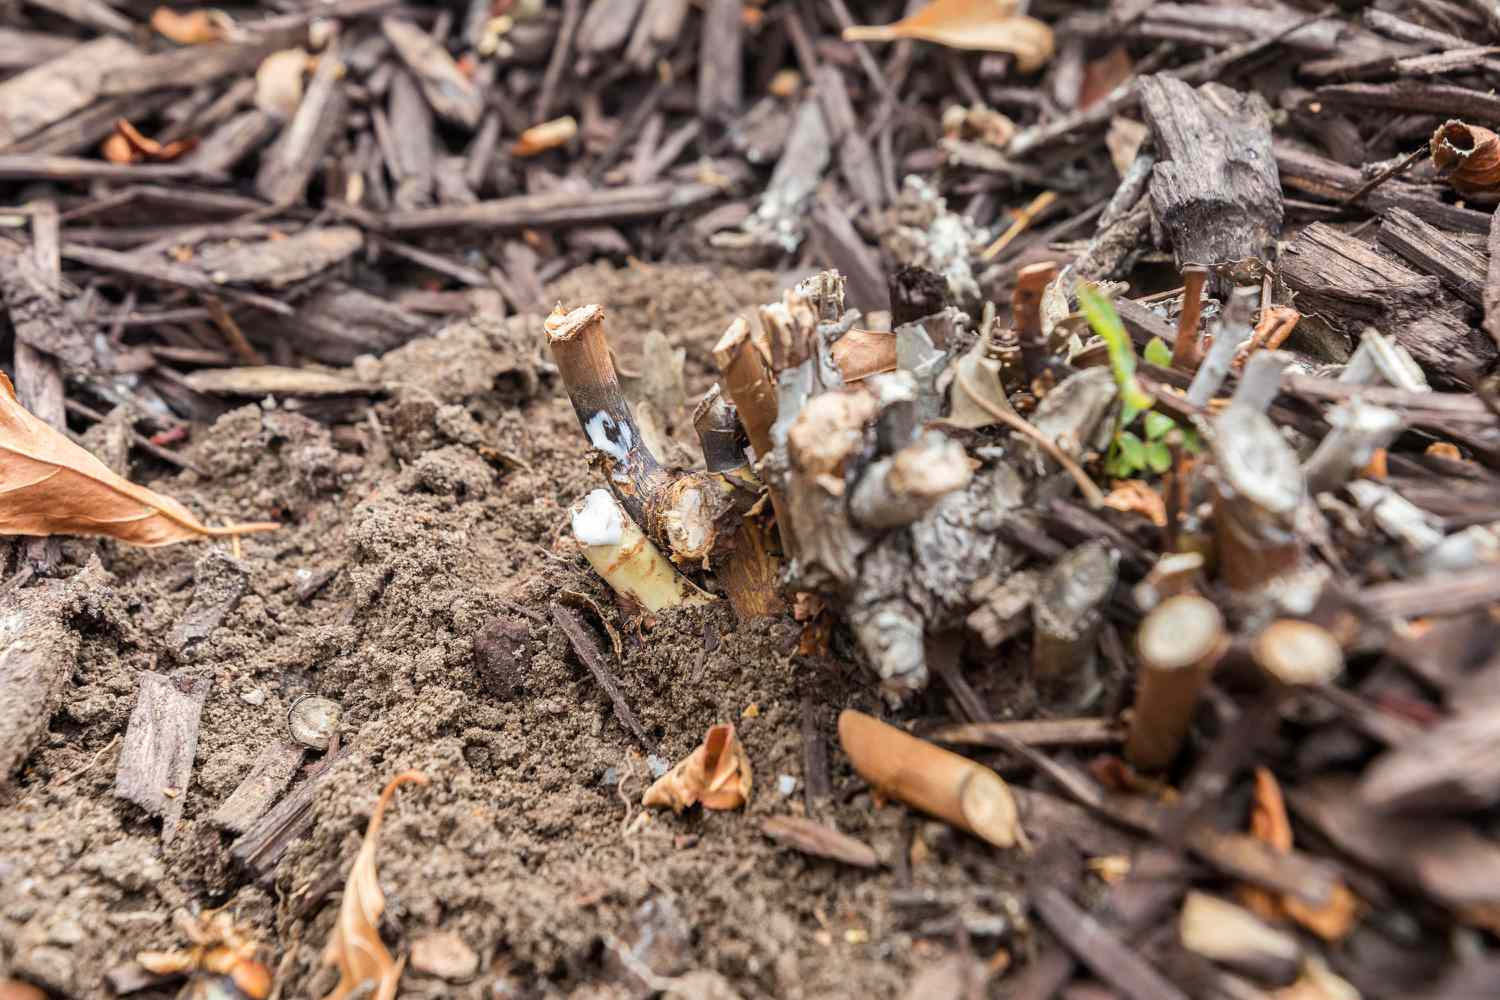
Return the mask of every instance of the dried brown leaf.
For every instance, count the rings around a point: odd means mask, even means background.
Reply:
[[[1430,141],[1431,158],[1434,164],[1456,191],[1468,197],[1489,201],[1500,198],[1500,136],[1486,128],[1467,124],[1458,120],[1448,120],[1435,131]]]
[[[677,813],[699,802],[707,809],[730,810],[744,805],[751,798],[752,774],[749,759],[737,737],[733,724],[719,724],[710,728],[702,744],[647,789],[642,801],[647,807],[670,807]]]
[[[1015,56],[1017,69],[1024,73],[1036,71],[1050,59],[1054,51],[1053,31],[1045,23],[1017,13],[1018,5],[1014,0],[935,0],[910,16],[888,25],[848,27],[842,32],[845,41],[891,41],[903,39],[920,39],[953,48],[1010,53]]]
[[[205,9],[199,9],[180,13],[168,7],[158,7],[151,17],[151,27],[159,34],[180,45],[194,45],[211,43],[226,39],[228,32],[228,18],[222,12]]]
[[[348,877],[336,925],[324,951],[324,963],[338,967],[340,976],[338,984],[324,1000],[344,1000],[374,982],[374,1000],[393,1000],[405,961],[393,959],[379,936],[378,926],[385,904],[376,869],[375,856],[385,811],[397,788],[406,783],[428,784],[427,776],[417,771],[405,771],[393,777],[383,789],[372,813],[361,848]]]
[[[30,413],[18,402],[11,381],[0,372],[0,534],[43,536],[57,534],[108,536],[135,545],[158,546],[204,536],[227,536],[274,529],[277,523],[248,523],[217,527],[205,526],[180,502],[123,479],[81,447]]]
[[[564,116],[531,127],[523,131],[511,148],[512,156],[529,157],[566,144],[577,135],[578,127],[576,119],[572,116]]]
[[[197,138],[178,140],[165,145],[143,134],[127,120],[122,118],[116,121],[114,134],[104,143],[104,154],[111,162],[122,163],[145,162],[171,162],[197,147]]]
[[[834,360],[846,382],[860,381],[873,375],[894,371],[897,367],[895,334],[889,332],[852,329],[833,344],[831,352]]]

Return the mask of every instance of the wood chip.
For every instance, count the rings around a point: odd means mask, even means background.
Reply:
[[[141,672],[137,700],[125,733],[116,775],[115,794],[163,818],[162,843],[171,843],[184,810],[198,739],[200,716],[212,682],[187,676]]]

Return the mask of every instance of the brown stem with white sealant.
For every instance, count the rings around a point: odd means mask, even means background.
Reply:
[[[1136,646],[1140,664],[1134,710],[1125,747],[1125,758],[1135,768],[1151,771],[1165,769],[1177,756],[1189,730],[1197,702],[1213,668],[1228,646],[1223,618],[1213,603],[1195,594],[1183,594],[1164,601],[1149,613],[1137,632]]]
[[[717,522],[725,504],[720,486],[709,476],[697,473],[676,474],[662,467],[646,445],[622,392],[605,333],[603,307],[589,304],[566,312],[559,305],[544,323],[552,353],[572,401],[579,423],[599,458],[610,489],[633,520],[679,563],[703,562],[715,548],[719,537]]]

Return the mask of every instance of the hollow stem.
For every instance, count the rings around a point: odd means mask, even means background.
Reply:
[[[1213,446],[1216,473],[1215,526],[1220,571],[1232,590],[1251,591],[1297,568],[1302,559],[1302,544],[1294,526],[1295,514],[1306,493],[1304,480],[1294,452],[1266,415],[1250,407],[1230,406],[1216,419]]]
[[[1080,708],[1088,704],[1097,694],[1097,636],[1103,621],[1103,607],[1116,584],[1118,555],[1102,542],[1094,541],[1076,547],[1058,560],[1047,574],[1033,605],[1034,638],[1032,667],[1035,684],[1050,701]]]
[[[1229,646],[1223,619],[1213,603],[1195,594],[1182,594],[1162,602],[1143,621],[1137,634],[1137,651],[1140,663],[1134,711],[1125,747],[1125,757],[1132,766],[1144,770],[1163,770],[1176,758],[1187,735],[1199,697],[1217,661]]]
[[[1018,336],[1027,385],[1031,387],[1047,370],[1052,354],[1044,337],[1040,312],[1042,294],[1047,286],[1057,277],[1058,269],[1056,263],[1048,261],[1025,266],[1018,273],[1012,299],[1012,320]]]
[[[1199,363],[1198,329],[1201,315],[1203,290],[1208,274],[1207,268],[1200,265],[1188,265],[1182,270],[1183,290],[1183,305],[1180,313],[1176,339],[1173,346],[1171,367],[1183,371],[1193,371]]]
[[[683,605],[711,604],[714,598],[694,585],[679,573],[608,491],[596,488],[572,508],[572,530],[590,564],[619,595],[650,612]]]
[[[1252,333],[1251,319],[1253,298],[1259,294],[1255,288],[1236,288],[1231,293],[1222,318],[1212,342],[1187,391],[1187,400],[1195,406],[1204,407],[1213,398],[1227,376],[1237,349]]]
[[[1265,674],[1279,685],[1291,688],[1320,686],[1331,683],[1341,671],[1344,663],[1343,652],[1337,640],[1323,627],[1310,622],[1292,619],[1280,619],[1269,623],[1253,640],[1251,650],[1253,659]]]

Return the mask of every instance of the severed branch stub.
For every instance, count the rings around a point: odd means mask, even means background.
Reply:
[[[1043,291],[1057,277],[1058,269],[1056,263],[1048,261],[1023,267],[1018,273],[1012,299],[1013,320],[1019,341],[1027,388],[1031,387],[1045,373],[1051,354],[1043,330],[1040,312]]]
[[[674,606],[712,603],[712,596],[702,591],[679,573],[608,491],[596,488],[573,507],[571,519],[572,530],[589,562],[617,593],[650,613]]]
[[[1184,371],[1194,371],[1199,362],[1199,325],[1201,314],[1203,292],[1209,269],[1201,265],[1193,264],[1182,268],[1182,278],[1184,285],[1183,300],[1176,337],[1171,356],[1171,367]]]
[[[722,490],[708,475],[693,473],[674,473],[662,467],[645,442],[623,395],[605,334],[603,308],[590,304],[565,313],[560,306],[547,318],[545,326],[551,349],[581,425],[600,462],[612,492],[629,515],[652,540],[662,545],[677,563],[703,563],[720,542],[719,520],[728,507]]]
[[[1267,416],[1252,407],[1230,405],[1216,420],[1213,450],[1217,478],[1214,499],[1215,527],[1220,571],[1230,587],[1238,592],[1254,591],[1278,577],[1297,569],[1304,551],[1293,521],[1307,491],[1294,451]]]
[[[1162,602],[1143,621],[1135,639],[1140,665],[1136,698],[1125,750],[1126,760],[1140,770],[1163,770],[1175,759],[1189,730],[1196,704],[1213,668],[1229,645],[1223,618],[1213,603],[1195,594],[1182,594]]]
[[[1085,706],[1096,697],[1099,689],[1096,665],[1098,632],[1103,622],[1103,609],[1117,582],[1119,554],[1100,541],[1090,541],[1068,552],[1049,570],[1033,603],[1033,677],[1046,698],[1075,707]]]

